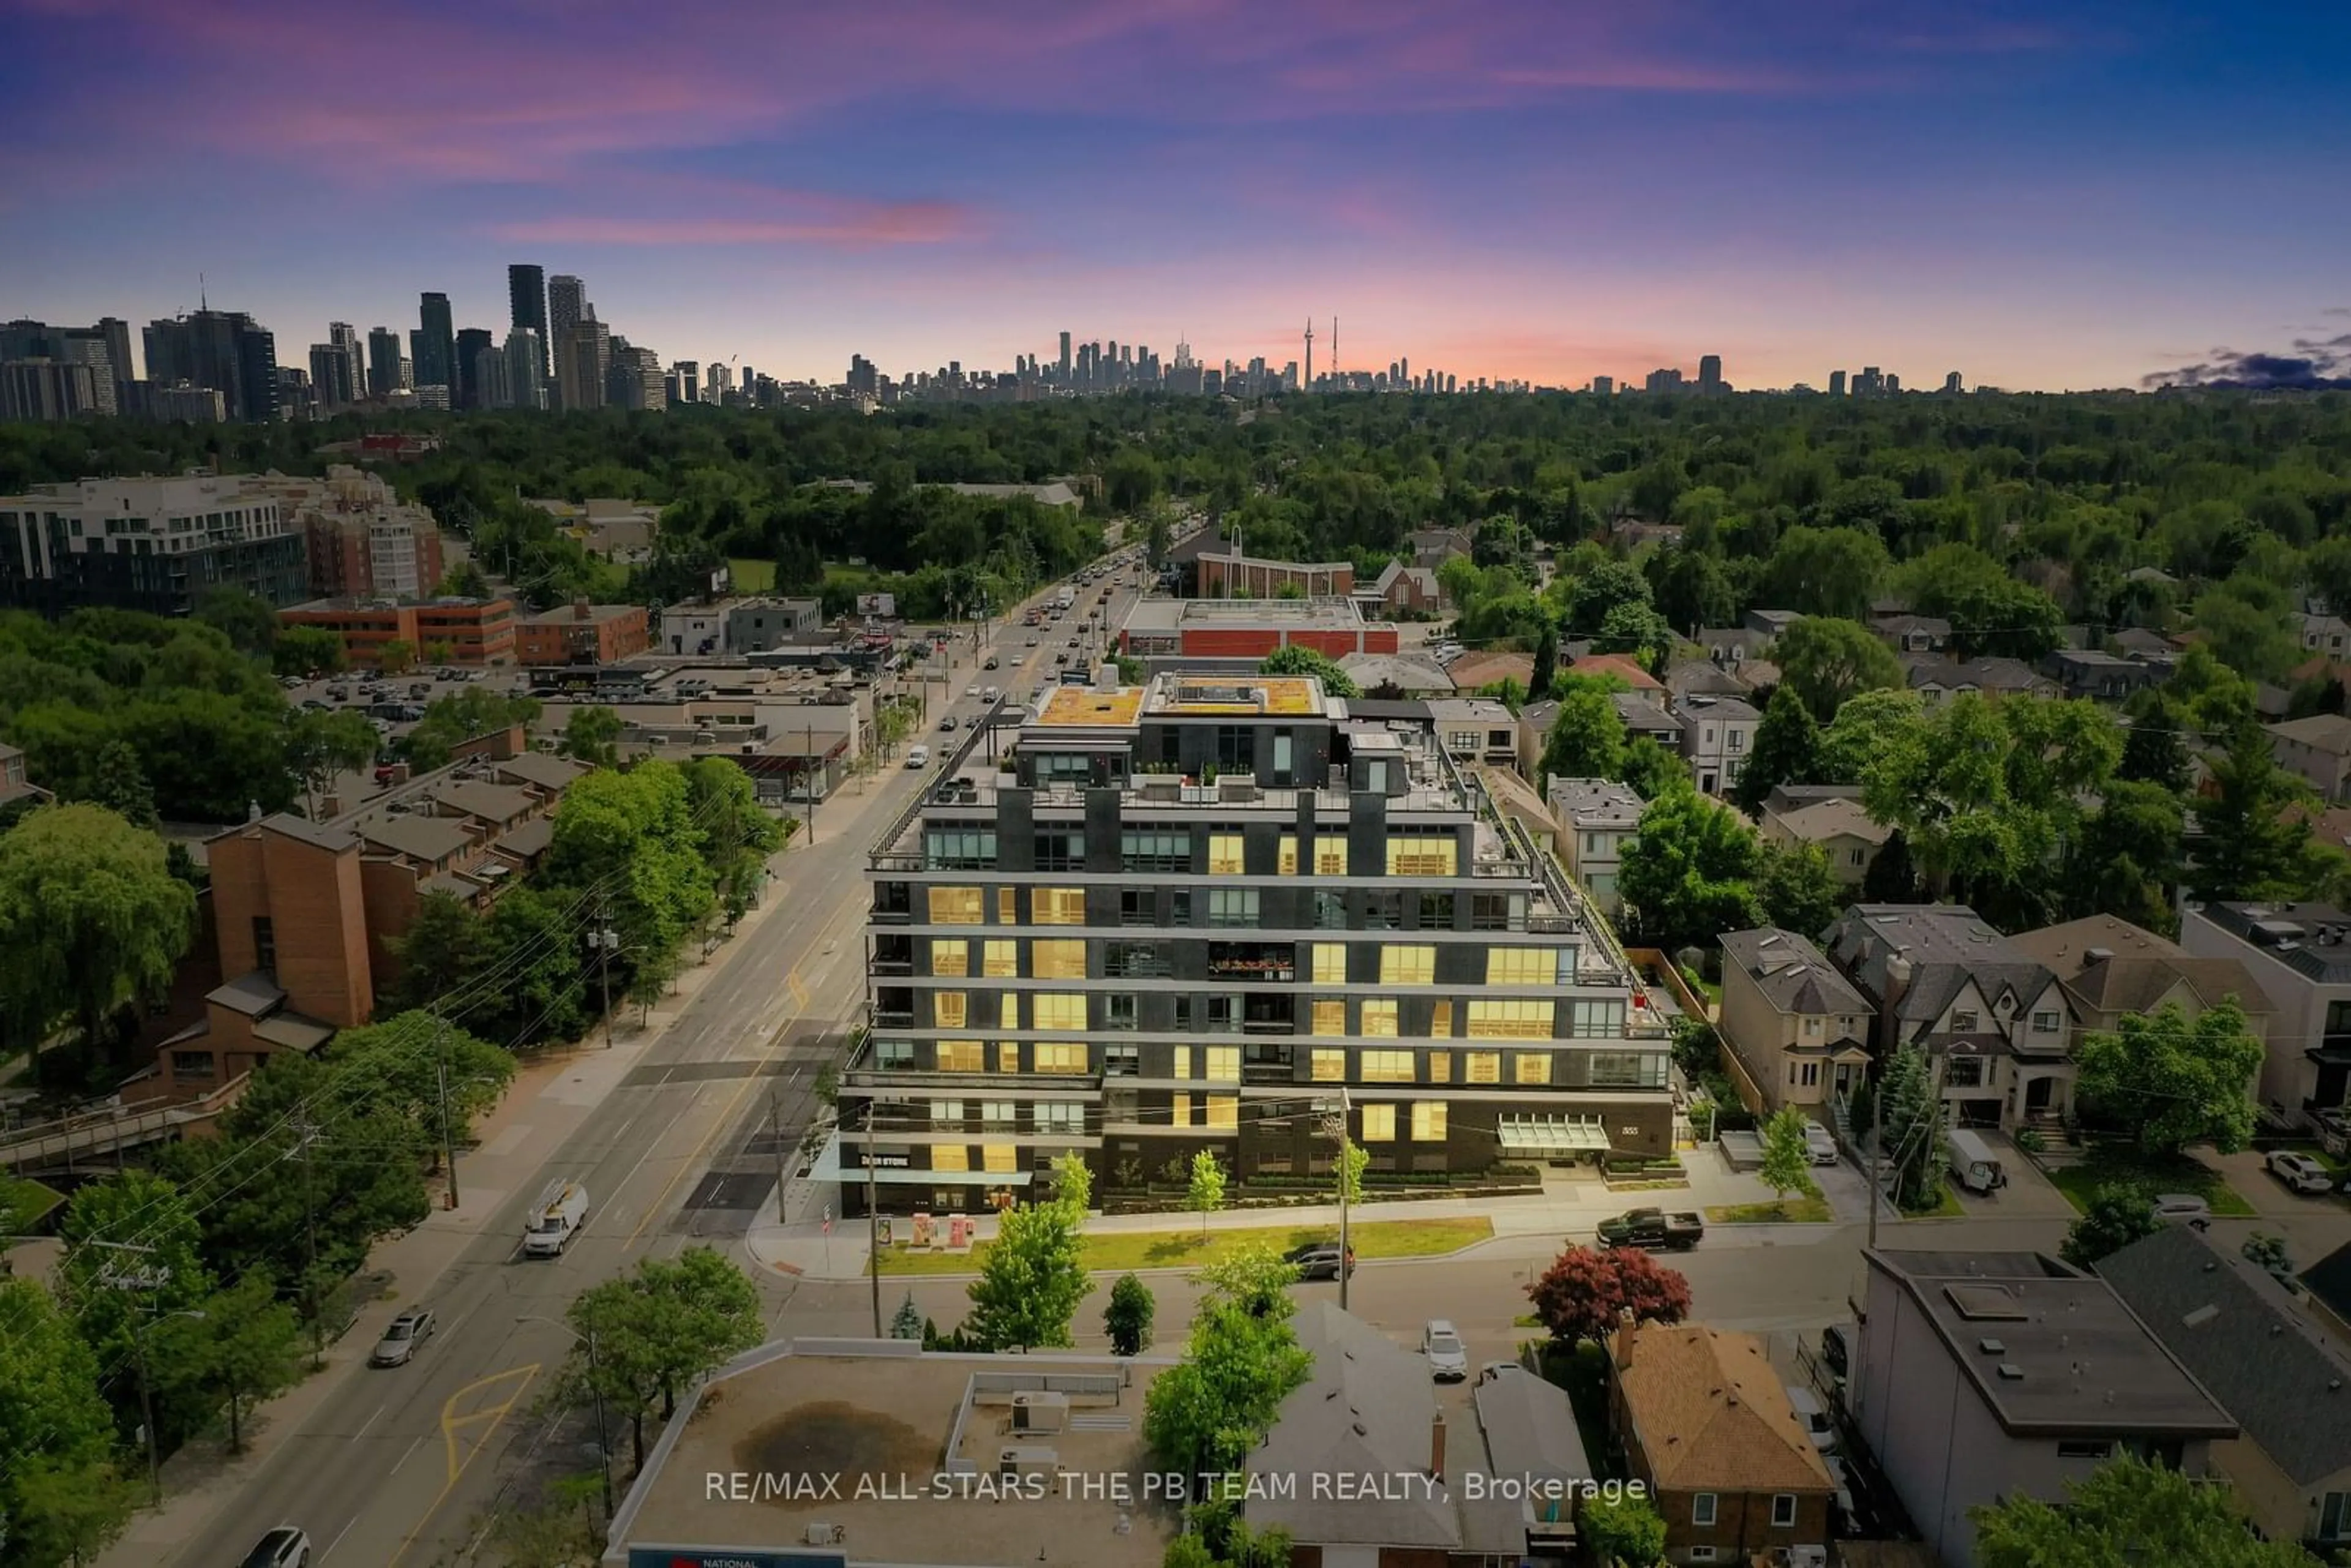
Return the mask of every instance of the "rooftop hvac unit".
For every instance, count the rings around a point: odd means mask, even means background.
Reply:
[[[999,1478],[1055,1475],[1058,1471],[1058,1454],[1055,1448],[1040,1446],[1008,1446],[1000,1449],[998,1470]]]
[[[1068,1396],[1063,1392],[1020,1392],[1013,1396],[1011,1425],[1014,1431],[1053,1435],[1063,1430],[1067,1422],[1069,1407]]]

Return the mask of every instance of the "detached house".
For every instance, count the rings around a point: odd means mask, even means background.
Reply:
[[[1865,998],[1833,967],[1808,937],[1773,927],[1724,934],[1720,1036],[1763,1104],[1750,1108],[1771,1112],[1787,1105],[1819,1106],[1844,1097],[1861,1082],[1870,1060],[1867,1039],[1871,1009]]]
[[[1751,705],[1733,697],[1693,696],[1677,706],[1682,724],[1682,754],[1701,793],[1720,798],[1732,788],[1746,765],[1761,716]]]
[[[2264,726],[2277,765],[2302,777],[2328,802],[2351,800],[2351,718],[2341,715],[2318,715]]]
[[[2351,913],[2326,902],[2293,904],[2212,903],[2189,908],[2182,915],[2181,943],[2192,956],[2236,959],[2265,998],[2270,1007],[2263,1031],[2267,1048],[2257,1092],[2261,1104],[2291,1125],[2317,1113],[2341,1110],[2351,1098]]]
[[[1666,1556],[1676,1564],[1746,1564],[1756,1556],[1826,1544],[1834,1485],[1819,1453],[1790,1405],[1781,1376],[1754,1336],[1687,1324],[1622,1326],[1609,1345],[1611,1416],[1631,1477],[1644,1481],[1667,1527]]]
[[[2075,1071],[2071,1051],[2072,1028],[2063,986],[2050,967],[2020,950],[1964,905],[1853,905],[1830,930],[1825,948],[1831,959],[1871,1004],[1878,1053],[1906,1043],[1928,1053],[1948,1113],[1956,1124],[2014,1130],[2021,1125],[2060,1118],[2071,1104]]]
[[[2172,1004],[2191,1019],[2225,1000],[2234,999],[2245,1014],[2249,1031],[2266,1040],[2273,1006],[2244,963],[2234,957],[2198,957],[2179,945],[2110,915],[2101,915],[2043,928],[2009,938],[2016,950],[2048,966],[2064,987],[2077,1032],[2114,1032],[2126,1014],[2148,1015]]]
[[[1773,811],[1767,807],[1760,835],[1766,841],[1784,845],[1810,843],[1821,846],[1832,873],[1849,887],[1860,884],[1893,831],[1871,818],[1855,799],[1827,799],[1791,810]]]

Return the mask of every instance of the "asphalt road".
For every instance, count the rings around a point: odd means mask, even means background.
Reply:
[[[701,1239],[739,1235],[772,1190],[776,1166],[770,1109],[793,1145],[815,1113],[814,1079],[863,996],[864,856],[870,837],[921,787],[925,774],[893,768],[865,787],[881,793],[849,835],[828,835],[820,806],[814,841],[791,852],[766,896],[790,900],[792,913],[747,930],[674,1024],[604,1095],[568,1145],[515,1190],[441,1281],[413,1297],[434,1308],[442,1327],[408,1367],[354,1375],[263,1463],[235,1501],[155,1565],[235,1563],[268,1527],[291,1522],[308,1531],[318,1568],[379,1568],[439,1563],[467,1542],[504,1480],[549,1428],[532,1408],[550,1389],[574,1343],[557,1321],[581,1290]],[[523,1260],[517,1250],[524,1208],[556,1175],[581,1179],[594,1205],[581,1233],[559,1260]],[[1048,679],[1056,637],[1027,651],[1018,619],[997,633],[1003,670],[984,679],[1019,691]],[[978,673],[967,644],[950,679],[964,682]],[[955,688],[954,712],[966,723],[981,708]],[[614,1423],[614,1448],[625,1453],[626,1427]]]

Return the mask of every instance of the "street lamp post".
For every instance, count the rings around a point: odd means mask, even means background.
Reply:
[[[601,1471],[602,1497],[606,1519],[609,1523],[615,1513],[605,1403],[601,1390],[595,1334],[591,1332],[583,1333],[560,1320],[542,1315],[523,1315],[517,1318],[517,1322],[541,1322],[559,1328],[585,1348],[588,1357],[590,1382],[595,1407]]]

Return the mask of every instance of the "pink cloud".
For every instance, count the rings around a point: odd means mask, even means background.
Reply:
[[[939,244],[967,237],[976,230],[962,210],[946,204],[906,204],[896,206],[874,204],[831,217],[797,219],[694,216],[671,219],[585,215],[562,215],[496,225],[490,231],[499,238],[517,242],[624,246],[809,244],[856,246]]]

